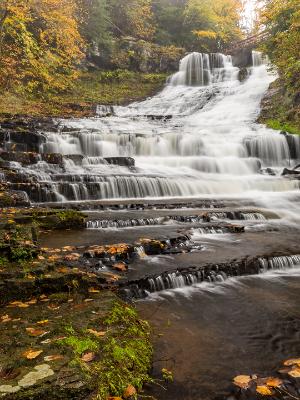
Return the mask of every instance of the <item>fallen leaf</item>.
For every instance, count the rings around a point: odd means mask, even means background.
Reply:
[[[273,388],[281,386],[283,383],[284,382],[280,379],[278,378],[274,378],[272,377],[267,380],[266,385],[270,387],[275,387]]]
[[[264,396],[271,396],[273,393],[268,386],[263,385],[261,386],[257,386],[256,391],[258,393]]]
[[[10,318],[8,314],[7,314],[1,317],[1,321],[2,323],[6,323],[12,320],[11,316]]]
[[[46,362],[59,360],[65,358],[61,355],[52,355],[44,357],[44,361],[46,361]]]
[[[58,274],[59,273],[63,273],[64,274],[69,272],[69,269],[65,267],[61,267],[57,269]]]
[[[287,360],[283,363],[285,366],[289,366],[296,365],[300,366],[300,358],[296,359],[291,359]]]
[[[98,337],[102,337],[106,335],[106,332],[93,330],[94,329],[87,329],[87,333],[88,332]]]
[[[128,268],[128,266],[124,263],[117,263],[113,265],[113,268],[118,271],[122,272],[126,272]]]
[[[95,358],[95,353],[91,352],[89,353],[84,354],[81,358],[81,360],[88,363],[89,362],[93,361]]]
[[[300,368],[298,367],[296,368],[295,368],[289,371],[288,374],[293,377],[296,378],[300,378]]]
[[[26,303],[30,305],[35,305],[37,303],[37,299],[33,299],[29,301]]]
[[[233,381],[235,385],[245,389],[249,387],[249,384],[251,380],[252,380],[250,376],[246,375],[238,375],[240,376],[236,376]]]
[[[47,306],[48,309],[52,311],[55,311],[60,309],[60,306],[58,306],[54,304],[51,304]]]
[[[21,302],[22,301],[16,301],[9,303],[10,304],[6,307],[12,307],[27,308],[29,307],[29,304]]]
[[[72,254],[67,255],[63,258],[67,261],[78,261],[79,257],[80,259],[80,254],[76,253],[72,253]]]
[[[100,293],[100,290],[93,288],[89,288],[88,292],[89,290],[89,293]]]
[[[45,325],[49,323],[49,320],[41,320],[43,321],[38,321],[37,324],[40,325]]]
[[[41,330],[29,327],[30,328],[26,328],[27,333],[31,336],[37,337],[39,336],[43,336],[50,332],[48,332]]]
[[[29,350],[25,352],[24,351],[23,356],[26,358],[31,360],[37,358],[43,351],[44,350],[39,350],[37,351],[33,350]]]
[[[127,399],[131,397],[136,395],[137,393],[137,392],[134,386],[130,385],[129,385],[126,390],[125,390],[123,395],[124,399]]]

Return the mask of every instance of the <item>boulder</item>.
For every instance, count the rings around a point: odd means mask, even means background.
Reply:
[[[135,161],[133,158],[129,157],[107,157],[103,159],[109,164],[121,166],[130,167],[134,167],[135,165]]]

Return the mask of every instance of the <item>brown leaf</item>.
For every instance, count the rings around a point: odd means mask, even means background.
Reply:
[[[39,336],[43,336],[48,333],[48,332],[41,330],[29,327],[30,328],[26,328],[27,333],[31,336],[37,337]]]
[[[33,350],[29,350],[25,352],[24,351],[23,356],[26,358],[30,360],[37,358],[43,351],[44,350],[36,350],[38,351]]]
[[[260,386],[257,386],[256,391],[258,393],[264,396],[271,396],[273,393],[268,386],[264,385]]]
[[[233,382],[234,382],[235,385],[240,387],[244,389],[247,389],[249,386],[249,384],[251,381],[252,380],[250,376],[246,375],[240,375],[235,377]]]
[[[80,254],[76,253],[72,253],[72,254],[67,255],[63,258],[67,261],[78,261],[79,257],[80,259]]]
[[[124,263],[117,263],[113,265],[113,268],[118,271],[122,272],[126,272],[128,268],[128,266]]]
[[[84,354],[81,358],[82,361],[87,362],[87,363],[92,361],[94,360],[96,356],[95,357],[95,353],[91,352],[89,353]]]
[[[94,329],[87,329],[87,333],[88,332],[98,337],[102,337],[106,335],[106,332],[93,330]]]
[[[127,399],[131,397],[136,395],[137,393],[137,392],[134,386],[130,385],[129,385],[126,390],[125,390],[123,395],[124,399]]]

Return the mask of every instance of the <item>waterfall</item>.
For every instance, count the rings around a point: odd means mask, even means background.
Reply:
[[[300,138],[287,134],[282,134],[255,123],[263,94],[275,77],[268,72],[263,55],[254,51],[252,72],[242,84],[238,79],[238,68],[233,67],[231,57],[218,53],[209,54],[192,53],[182,59],[179,71],[170,78],[169,83],[160,93],[142,102],[134,103],[126,107],[98,107],[98,117],[81,119],[59,120],[59,130],[43,132],[43,140],[39,139],[41,159],[31,165],[11,164],[17,178],[10,182],[10,189],[25,191],[32,202],[77,202],[120,199],[167,198],[205,198],[215,196],[251,197],[254,202],[259,196],[283,198],[287,192],[296,192],[300,186],[300,180],[293,176],[281,176],[283,169],[300,164]],[[49,155],[63,154],[63,158],[52,164],[46,160]],[[12,133],[5,141],[14,146],[18,134]],[[144,224],[140,220],[129,224]],[[116,227],[122,223],[115,222]]]
[[[160,275],[143,279],[139,282],[128,285],[123,291],[125,296],[140,298],[146,297],[151,293],[158,292],[166,290],[182,288],[187,286],[191,286],[205,282],[215,283],[222,282],[231,277],[259,274],[272,270],[277,270],[293,268],[300,265],[300,255],[292,255],[290,256],[283,256],[263,258],[254,259],[252,262],[246,261],[227,263],[216,265],[210,265],[198,268],[194,267],[187,270],[181,270],[170,272],[165,272]]]
[[[226,56],[220,53],[216,53],[208,54],[194,52],[181,59],[179,71],[170,78],[170,84],[174,86],[178,85],[193,86],[204,86],[212,84],[214,82],[218,82],[229,79],[230,75],[226,75],[227,69],[232,70],[233,69],[231,56]]]

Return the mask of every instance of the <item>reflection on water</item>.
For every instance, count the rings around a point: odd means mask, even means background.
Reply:
[[[284,271],[274,271],[259,276],[230,279],[225,282],[217,284],[201,284],[196,286],[161,292],[152,296],[150,300],[139,302],[138,306],[144,317],[150,319],[158,333],[165,334],[156,338],[156,358],[164,361],[154,362],[155,374],[159,374],[160,369],[166,367],[174,372],[174,383],[170,384],[167,392],[157,388],[151,389],[151,394],[155,394],[159,399],[168,400],[211,399],[226,392],[233,377],[239,374],[263,373],[272,373],[284,359],[299,355],[300,349],[300,267]]]

